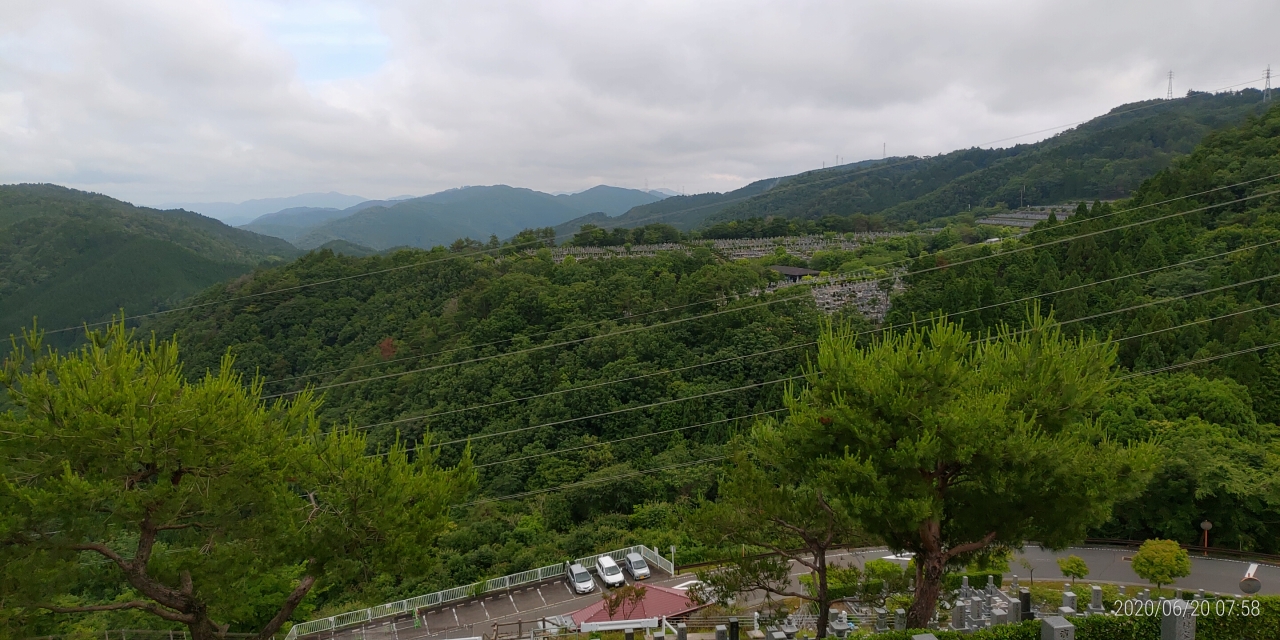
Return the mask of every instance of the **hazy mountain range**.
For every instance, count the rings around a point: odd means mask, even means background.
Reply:
[[[343,209],[370,200],[364,197],[333,192],[326,193],[309,193],[286,197],[254,199],[239,203],[221,202],[191,202],[165,203],[157,206],[158,209],[183,209],[217,219],[233,226],[243,225],[263,215],[291,208],[308,207]]]
[[[657,202],[665,198],[664,194],[601,185],[575,194],[552,195],[528,189],[497,185],[459,188],[401,201],[366,201],[347,208],[294,207],[261,216],[241,228],[286,240],[303,249],[312,249],[337,239],[379,250],[400,246],[426,248],[447,244],[464,237],[483,241],[492,236],[507,238],[526,228],[553,227],[588,213],[599,212],[609,216],[618,216],[638,206]]]

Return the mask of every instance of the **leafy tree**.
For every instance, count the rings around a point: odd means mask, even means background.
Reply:
[[[1191,567],[1188,552],[1181,548],[1176,541],[1153,539],[1144,542],[1133,557],[1131,565],[1134,572],[1140,577],[1156,585],[1157,591],[1164,585],[1173,583],[1177,578],[1190,576]]]
[[[472,486],[469,457],[453,470],[440,470],[426,448],[412,461],[402,443],[369,458],[363,435],[343,429],[322,437],[310,395],[291,402],[263,403],[259,381],[246,386],[225,356],[219,369],[192,383],[185,380],[175,341],[135,342],[121,323],[102,331],[91,334],[89,344],[72,354],[43,353],[38,334],[29,334],[0,372],[15,410],[0,416],[0,507],[0,562],[7,607],[23,607],[20,624],[36,622],[39,609],[58,614],[136,610],[188,627],[193,639],[212,639],[232,627],[270,638],[320,583],[342,581],[379,567],[421,572],[431,565],[428,549],[447,524],[447,509]],[[90,583],[108,595],[85,592]]]
[[[817,637],[825,637],[831,601],[828,552],[855,539],[856,533],[848,517],[849,510],[834,497],[834,491],[820,483],[803,456],[798,456],[775,421],[768,420],[758,423],[749,435],[734,442],[734,453],[724,470],[716,502],[705,501],[689,522],[695,536],[708,545],[766,549],[776,554],[767,557],[743,556],[732,558],[726,567],[699,573],[704,599],[727,602],[732,595],[760,591],[779,596],[800,598],[815,606],[821,622]],[[794,589],[789,574],[791,561],[810,570],[810,587],[807,591]]]
[[[1083,578],[1089,576],[1089,568],[1083,559],[1075,555],[1070,555],[1066,557],[1057,559],[1057,564],[1062,574],[1072,579],[1072,586],[1077,578]]]
[[[648,589],[642,585],[627,584],[619,588],[608,591],[602,595],[608,617],[612,620],[616,614],[621,612],[623,619],[627,619],[643,601]]]
[[[991,339],[975,340],[954,323],[942,320],[860,348],[849,331],[828,328],[819,339],[819,353],[805,388],[789,397],[790,414],[782,431],[792,438],[794,455],[813,460],[811,473],[839,489],[840,503],[861,526],[893,547],[915,552],[916,594],[908,615],[908,625],[922,629],[933,615],[946,568],[1019,547],[1025,539],[1037,539],[1051,548],[1062,548],[1108,518],[1114,501],[1140,490],[1150,454],[1141,444],[1128,449],[1108,441],[1091,419],[1111,383],[1114,347],[1096,340],[1067,338],[1054,321],[1034,315],[1020,333],[1003,326]]]

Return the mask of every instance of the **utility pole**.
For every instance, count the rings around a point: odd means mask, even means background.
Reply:
[[[1025,185],[1021,186],[1020,199],[1020,205],[1019,209],[1022,209],[1024,207],[1025,195]]]
[[[1171,69],[1168,73],[1168,87],[1166,100],[1173,100],[1173,90],[1172,86],[1173,76],[1173,72]]]
[[[1271,76],[1270,67],[1268,64],[1265,74],[1264,102],[1270,102],[1271,86]]]
[[[882,159],[887,158],[887,143],[882,143]]]

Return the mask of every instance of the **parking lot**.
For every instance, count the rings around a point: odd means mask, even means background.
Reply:
[[[430,611],[416,620],[409,617],[368,623],[364,626],[323,633],[319,638],[383,640],[450,640],[491,635],[496,624],[518,622],[533,623],[545,617],[572,613],[587,606],[600,599],[604,587],[598,576],[594,576],[597,587],[589,594],[575,595],[564,578],[520,588],[447,607]],[[694,579],[690,576],[673,577],[651,565],[654,575],[639,584],[655,584],[668,587],[686,588]]]
[[[591,594],[575,595],[563,578],[432,610],[416,620],[406,616],[393,621],[389,619],[309,637],[322,639],[397,640],[453,640],[491,635],[496,625],[502,622],[504,632],[516,631],[508,623],[533,623],[545,617],[572,613],[600,599],[603,586],[595,575],[596,589]],[[1035,568],[1035,580],[1064,581],[1056,563],[1057,558],[1070,554],[1080,555],[1091,569],[1090,577],[1081,582],[1099,581],[1135,585],[1143,584],[1128,565],[1133,550],[1078,547],[1062,552],[1053,552],[1030,546],[1015,558],[1013,573],[1020,573],[1024,585],[1030,578],[1015,561],[1025,557]],[[1192,575],[1178,580],[1174,586],[1189,589],[1200,589],[1231,594],[1237,593],[1238,583],[1248,563],[1238,561],[1192,556]],[[837,552],[828,557],[832,563],[861,565],[870,559],[889,558],[905,564],[906,559],[889,555],[888,549],[863,549]],[[692,574],[672,576],[650,565],[655,575],[641,583],[687,589],[695,581]],[[1264,594],[1280,593],[1280,568],[1265,565],[1260,568]],[[740,602],[747,607],[760,602],[764,594],[754,594]],[[794,577],[808,572],[803,566],[794,565],[790,573]]]

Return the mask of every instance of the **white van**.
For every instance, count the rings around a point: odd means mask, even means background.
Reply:
[[[625,585],[625,579],[619,566],[612,558],[606,555],[600,555],[597,560],[597,572],[607,587],[619,587]]]

